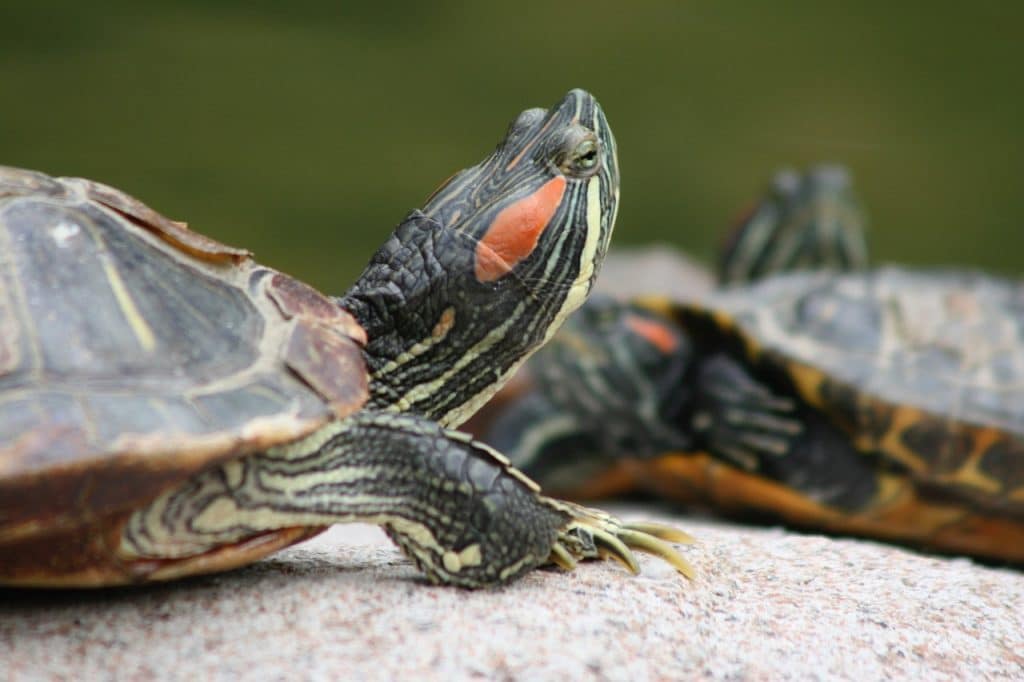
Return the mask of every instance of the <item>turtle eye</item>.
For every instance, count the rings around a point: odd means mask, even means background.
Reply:
[[[589,170],[595,166],[597,162],[597,144],[595,140],[588,139],[580,143],[574,153],[574,165],[577,170],[582,171]]]
[[[575,178],[584,178],[594,174],[599,166],[600,144],[594,132],[579,125],[570,128],[562,142],[561,147],[555,155],[553,160],[563,174]]]

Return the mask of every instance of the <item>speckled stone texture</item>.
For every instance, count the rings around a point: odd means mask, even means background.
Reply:
[[[1024,679],[1024,572],[976,565],[966,560],[928,557],[875,543],[801,535],[776,529],[748,528],[657,513],[645,508],[617,507],[619,514],[671,522],[699,536],[700,544],[684,549],[700,575],[689,583],[656,558],[642,558],[643,575],[631,578],[618,564],[585,564],[572,573],[541,570],[504,589],[474,592],[429,586],[377,528],[359,526],[336,527],[318,538],[240,571],[156,586],[88,592],[0,592],[0,679],[134,680],[169,679],[652,679],[914,679],[919,680]]]

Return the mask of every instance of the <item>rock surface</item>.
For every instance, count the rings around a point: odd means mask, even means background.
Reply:
[[[656,244],[649,246],[615,248],[610,251],[603,264],[600,276],[595,283],[595,292],[623,299],[655,293],[679,301],[697,301],[708,294],[715,286],[713,276],[707,267],[683,252],[670,246]]]
[[[612,562],[581,565],[574,573],[540,570],[507,588],[474,592],[428,586],[378,529],[364,526],[337,527],[311,541],[237,572],[148,587],[85,592],[0,591],[0,679],[225,679],[774,679],[1024,679],[1024,573],[981,566],[966,560],[928,557],[885,545],[668,516],[645,508],[617,507],[617,514],[671,522],[697,535],[699,544],[684,549],[699,575],[689,583],[656,558],[642,557],[642,575],[632,578]]]

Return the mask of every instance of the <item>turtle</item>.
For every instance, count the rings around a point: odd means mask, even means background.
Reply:
[[[550,490],[579,500],[641,492],[720,511],[731,516],[781,522],[797,528],[873,538],[933,551],[1013,564],[1024,563],[1024,282],[971,270],[869,266],[860,214],[840,174],[831,171],[815,192],[793,193],[785,189],[808,183],[785,178],[728,239],[718,273],[722,286],[690,301],[656,294],[625,300],[594,297],[527,366],[528,377],[514,395],[500,396],[471,431],[508,454],[514,463]],[[789,215],[832,215],[834,220],[784,220],[782,196],[796,198]],[[819,256],[797,258],[800,243]],[[819,258],[835,267],[809,268]]]
[[[34,587],[92,587],[145,583],[237,568],[318,533],[334,523],[360,521],[378,524],[431,582],[470,588],[500,585],[551,562],[569,570],[581,559],[613,557],[637,572],[634,550],[660,555],[686,575],[692,569],[670,543],[689,540],[681,530],[641,521],[627,523],[598,510],[548,497],[500,453],[456,430],[588,296],[608,246],[620,197],[616,142],[595,97],[577,88],[549,109],[528,109],[516,117],[492,155],[453,176],[403,219],[346,293],[332,298],[283,273],[257,263],[248,251],[224,245],[163,216],[126,193],[94,181],[10,168],[0,169],[0,585]]]
[[[716,286],[742,285],[777,272],[828,267],[838,270],[858,270],[868,267],[869,259],[866,237],[868,221],[864,207],[855,189],[850,171],[845,166],[834,163],[818,163],[801,172],[792,167],[783,167],[772,175],[762,196],[739,213],[723,236],[715,264],[709,268],[693,257],[667,244],[652,244],[615,248],[607,256],[602,268],[603,276],[595,283],[595,293],[603,293],[620,299],[644,296],[653,292],[682,301],[691,301],[704,296]]]

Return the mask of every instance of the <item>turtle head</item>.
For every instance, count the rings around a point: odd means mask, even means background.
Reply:
[[[868,266],[865,213],[854,191],[850,174],[843,166],[822,163],[801,174],[789,168],[776,173],[763,197],[738,220],[723,242],[718,270],[719,281],[724,285],[748,284],[774,274],[805,269],[830,268],[843,271],[862,270]]]
[[[619,175],[614,138],[599,104],[589,93],[574,89],[550,110],[528,109],[516,117],[496,149],[480,163],[455,174],[429,197],[422,210],[412,212],[373,258],[361,277],[340,302],[365,327],[369,337],[365,355],[370,368],[371,407],[418,413],[452,426],[461,423],[491,396],[529,355],[551,337],[567,316],[585,301],[600,268],[613,230],[619,194]]]
[[[598,272],[612,232],[619,192],[619,177],[614,138],[598,102],[587,92],[573,89],[552,109],[527,109],[516,117],[493,153],[477,165],[455,174],[430,196],[423,212],[474,245],[470,272],[462,273],[482,283],[492,283],[509,276],[537,294],[549,299],[549,285],[578,295],[567,297],[579,306]]]

